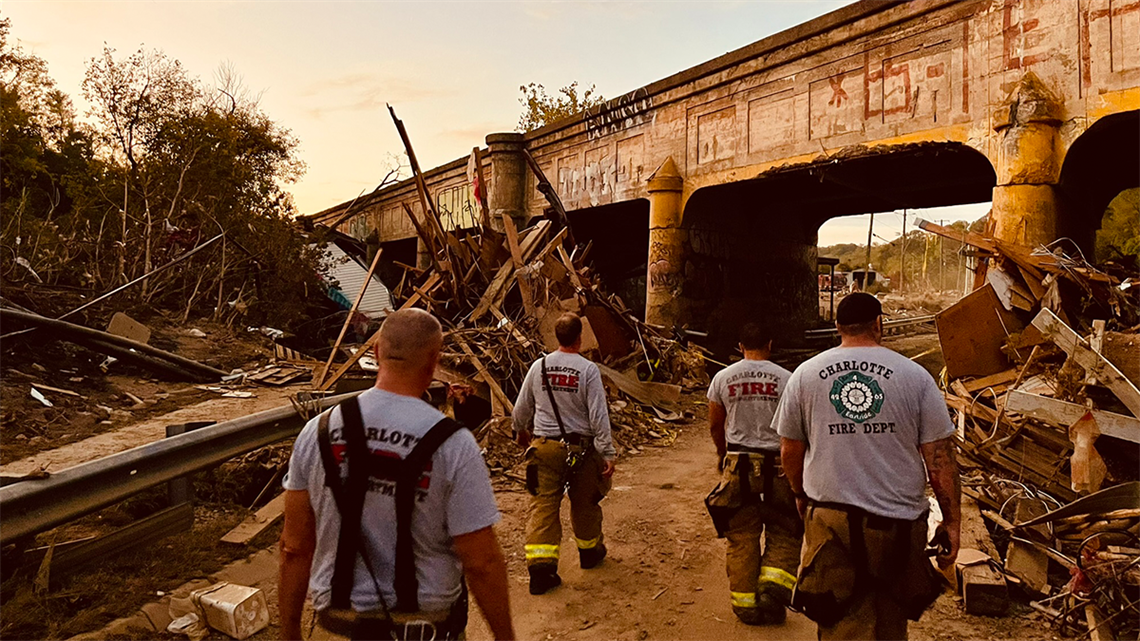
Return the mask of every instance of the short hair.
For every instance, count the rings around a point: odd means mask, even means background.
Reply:
[[[773,339],[772,333],[768,327],[756,322],[748,322],[741,328],[739,341],[745,350],[758,350],[767,348]]]
[[[573,313],[568,312],[561,315],[557,320],[554,327],[555,335],[560,345],[564,347],[570,347],[581,337],[582,329],[582,322],[579,316]]]
[[[837,322],[836,326],[838,331],[841,335],[849,336],[871,335],[876,322],[872,320],[873,321],[862,323],[841,324]]]
[[[379,331],[380,336],[377,345],[378,360],[396,368],[413,370],[426,365],[437,356],[442,347],[442,329],[440,323],[432,314],[420,309],[410,308],[393,312],[386,317]]]
[[[855,292],[845,297],[840,301],[836,311],[836,320],[839,325],[855,325],[871,323],[882,314],[882,307],[880,301],[872,295],[864,292]]]

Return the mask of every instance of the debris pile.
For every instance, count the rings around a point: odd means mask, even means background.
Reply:
[[[1093,632],[1093,639],[1136,635],[1137,599],[1140,594],[1140,445],[1140,317],[1140,283],[1108,266],[1097,267],[1045,247],[1036,250],[920,221],[920,228],[971,244],[983,260],[976,271],[975,291],[935,317],[945,363],[946,400],[958,424],[957,440],[967,481],[963,492],[976,502],[994,538],[976,545],[991,552],[983,561],[996,566],[996,579],[982,570],[964,573],[962,587],[968,611],[989,610],[984,592],[1004,593],[1006,578],[1037,600],[1033,607],[1055,618],[1060,625]],[[977,565],[967,553],[958,568]]]

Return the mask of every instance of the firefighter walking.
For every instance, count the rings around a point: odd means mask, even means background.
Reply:
[[[580,355],[582,324],[578,315],[568,313],[559,318],[554,328],[560,348],[533,363],[522,385],[512,416],[519,444],[525,448],[527,490],[533,495],[526,533],[525,553],[530,579],[530,594],[541,594],[561,584],[561,579],[557,572],[562,534],[560,511],[563,494],[569,495],[572,527],[582,569],[595,568],[607,556],[602,533],[602,511],[600,502],[609,491],[615,457],[605,392],[598,366]]]
[[[782,624],[794,588],[800,553],[801,529],[792,492],[780,464],[780,440],[771,424],[778,401],[790,372],[769,360],[772,342],[770,334],[758,324],[750,323],[741,328],[740,347],[745,359],[724,369],[715,376],[708,391],[710,427],[723,477],[706,501],[719,536],[728,538],[726,565],[733,612],[743,622],[750,625]],[[762,534],[766,540],[762,550],[761,541]]]

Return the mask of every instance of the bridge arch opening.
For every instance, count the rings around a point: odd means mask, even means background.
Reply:
[[[1093,260],[1096,253],[1096,238],[1110,203],[1127,190],[1140,188],[1140,112],[1136,110],[1102,117],[1078,137],[1071,145],[1062,165],[1059,188],[1061,203],[1058,225],[1059,237],[1071,239],[1088,260]],[[1095,257],[1099,259],[1111,258],[1107,255]],[[1066,252],[1072,249],[1062,247]]]
[[[805,329],[817,321],[819,305],[816,261],[819,227],[827,220],[843,216],[958,205],[990,201],[996,181],[995,169],[983,154],[963,144],[941,142],[885,147],[847,149],[809,163],[770,170],[751,180],[702,188],[692,194],[684,209],[683,226],[688,230],[688,267],[682,292],[692,324],[710,332],[710,341],[722,349],[734,345],[736,328],[750,318],[761,317],[773,323],[779,338],[787,343],[799,342]]]
[[[588,259],[605,285],[607,290],[620,296],[626,306],[639,316],[644,317],[646,297],[646,280],[649,239],[649,201],[644,198],[570,211],[567,215],[577,243],[581,245],[592,243]]]

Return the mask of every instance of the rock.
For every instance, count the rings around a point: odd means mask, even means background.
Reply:
[[[186,335],[197,338],[206,338],[208,334],[196,328],[192,328],[186,331]]]
[[[20,434],[15,436],[15,440],[20,441],[27,441],[28,437],[24,434]]]

